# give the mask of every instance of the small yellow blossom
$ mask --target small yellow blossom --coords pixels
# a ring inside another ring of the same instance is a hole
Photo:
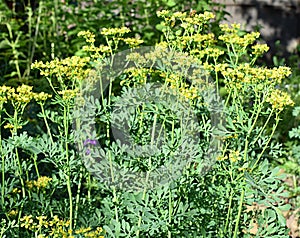
[[[294,104],[294,103],[289,94],[280,90],[276,89],[274,89],[271,93],[269,97],[267,97],[266,101],[270,103],[273,109],[278,110],[279,112],[283,110],[285,106],[293,106]]]
[[[227,156],[220,156],[222,155],[218,156],[216,160],[221,161],[223,161],[227,159]]]
[[[187,14],[185,13],[187,12],[176,12],[172,14],[174,15],[173,16],[176,18],[181,19],[185,18]]]
[[[74,98],[75,98],[78,93],[78,89],[74,89],[74,90],[69,89],[67,90],[63,90],[58,92],[58,94],[62,95],[62,99],[65,101],[68,101]]]
[[[10,123],[7,123],[4,127],[4,129],[14,129],[14,125]]]
[[[52,97],[52,95],[42,92],[40,93],[35,93],[34,95],[34,99],[38,102],[42,101],[46,101],[47,99]]]
[[[34,182],[34,186],[35,186],[40,189],[41,188],[46,188],[49,183],[49,182],[53,179],[46,176],[42,176],[40,177],[35,181]]]
[[[124,42],[132,48],[134,48],[143,43],[144,41],[139,39],[131,38],[126,38],[121,40],[125,41]]]
[[[229,160],[234,163],[242,159],[242,157],[240,155],[239,151],[230,151],[229,156]]]
[[[157,16],[160,17],[168,17],[170,15],[170,11],[168,10],[164,10],[160,11],[157,11]]]
[[[253,46],[252,45],[253,52],[251,52],[255,55],[259,56],[268,51],[269,50],[269,46],[266,44],[257,44]]]
[[[130,32],[130,29],[126,27],[122,27],[120,28],[103,28],[101,32],[101,34],[105,36],[109,36],[120,35],[120,36]]]
[[[80,31],[78,34],[79,38],[81,36],[85,38],[86,42],[90,43],[94,43],[95,41],[95,35],[89,31]]]
[[[30,190],[34,187],[34,182],[32,181],[26,181],[25,183],[27,188]]]
[[[86,227],[88,228],[81,228],[76,230],[75,233],[76,234],[83,234],[88,232],[92,230],[92,228],[90,227]]]
[[[9,217],[13,217],[17,216],[18,212],[18,210],[13,210],[9,211],[8,215]]]
[[[24,227],[25,229],[29,229],[33,222],[32,215],[26,215],[20,219],[21,225],[21,227]]]

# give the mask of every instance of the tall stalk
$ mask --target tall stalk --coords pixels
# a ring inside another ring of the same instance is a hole
[[[65,143],[64,146],[65,153],[67,166],[66,177],[67,188],[69,199],[69,219],[70,223],[69,228],[71,231],[73,227],[73,203],[72,198],[73,198],[72,194],[71,185],[71,178],[70,180],[71,172],[70,163],[69,152],[69,148],[68,144],[69,136],[68,137],[69,129],[69,119],[70,107],[68,104],[64,106],[63,117]]]

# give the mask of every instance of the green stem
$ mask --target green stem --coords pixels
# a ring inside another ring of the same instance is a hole
[[[80,168],[79,181],[78,181],[79,183],[78,184],[76,198],[75,204],[74,219],[74,227],[76,227],[76,223],[78,215],[78,211],[79,203],[80,196],[81,184],[83,183],[81,183],[83,175],[82,166]]]
[[[169,189],[169,212],[168,210],[169,214],[168,221],[169,225],[171,224],[172,220],[173,207],[172,206],[172,196],[171,189]],[[168,227],[168,238],[171,238],[172,235],[170,230],[169,229]]]
[[[16,160],[17,160],[19,172],[19,176],[21,184],[22,194],[23,198],[25,198],[25,185],[24,181],[22,177],[23,174],[22,167],[19,156],[18,151],[17,147],[16,149],[15,147]]]
[[[64,131],[65,143],[64,147],[66,158],[67,167],[66,176],[67,184],[67,188],[69,199],[69,218],[70,222],[69,229],[72,230],[73,226],[73,204],[72,200],[71,181],[70,176],[71,172],[70,163],[69,153],[68,146],[68,134],[69,128],[68,121],[69,109],[70,111],[69,105],[65,106],[64,107],[64,118],[63,116]]]
[[[38,179],[40,177],[38,168],[37,163],[37,154],[34,154],[33,157],[34,164],[37,176],[38,176]]]
[[[251,173],[256,166],[263,155],[269,144],[275,132],[277,127],[280,120],[279,115],[277,112],[276,115],[275,121],[276,121],[275,125],[273,125],[272,131],[270,136],[268,140],[263,149],[259,155],[256,161],[252,167],[250,171]]]
[[[88,192],[87,190],[88,195],[87,193],[88,202],[92,201],[91,200],[91,175],[89,171],[88,174],[87,180],[89,181],[87,181],[88,187]]]
[[[231,211],[232,207],[231,209],[233,196],[233,191],[231,188],[230,191],[231,189],[230,194],[229,201],[228,210],[227,214],[226,219],[224,230],[224,234],[226,234],[228,225],[229,224],[229,220],[231,216]]]
[[[53,138],[51,132],[46,116],[44,108],[44,105],[41,103],[39,103],[39,104],[41,108],[42,113],[45,125],[47,129],[47,132],[51,141],[52,145],[54,144]]]
[[[25,185],[24,181],[22,177],[23,176],[23,172],[21,162],[19,156],[18,149],[19,148],[15,147],[15,153],[17,164],[18,164],[19,176],[21,184],[22,194],[23,198],[25,198]],[[19,126],[18,119],[18,111],[17,108],[14,112],[13,122],[14,126],[12,134],[12,140],[16,134],[17,136],[17,131]]]
[[[239,224],[242,210],[244,198],[245,193],[245,189],[243,189],[241,194],[239,204],[238,213],[235,225],[234,233],[233,238],[236,238],[238,233]]]
[[[254,145],[260,137],[262,133],[265,129],[269,122],[269,119],[270,121],[272,114],[273,116],[274,109],[272,109],[271,112],[268,117],[264,125],[260,131],[259,134],[253,142]]]
[[[5,159],[3,154],[2,141],[2,133],[1,128],[2,122],[1,117],[3,106],[3,104],[1,104],[0,113],[1,113],[0,116],[0,154],[2,161],[2,168],[1,166],[2,170],[1,171],[2,175],[2,179],[1,194],[1,201],[2,209],[4,209],[4,202],[5,186]]]
[[[145,185],[143,192],[142,200],[144,201],[146,196],[147,188],[148,190],[147,186],[149,179],[151,171],[151,166],[152,162],[150,157],[149,162],[149,166],[148,170],[146,174],[146,178]],[[157,119],[157,114],[155,114],[152,128],[151,141],[151,146],[155,145],[154,144],[155,138],[155,134]],[[142,219],[143,213],[141,212],[139,216],[139,218],[137,226],[136,237],[139,237],[140,235],[140,230]],[[147,204],[146,205],[147,207]]]

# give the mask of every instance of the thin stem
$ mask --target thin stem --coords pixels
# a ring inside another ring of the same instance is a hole
[[[2,170],[1,171],[2,175],[2,179],[1,194],[1,199],[2,209],[4,209],[4,202],[5,186],[5,159],[3,154],[2,141],[2,133],[1,128],[2,122],[1,117],[2,117],[1,113],[2,115],[3,104],[1,104],[0,113],[0,154],[2,161],[2,168],[1,166]]]
[[[34,154],[33,157],[34,164],[37,176],[38,176],[38,179],[40,177],[38,168],[37,163],[37,154]]]
[[[67,188],[69,199],[69,218],[70,222],[69,229],[72,230],[73,224],[73,206],[72,197],[71,184],[70,175],[71,171],[69,158],[68,141],[68,134],[69,128],[68,121],[69,109],[70,111],[69,105],[65,106],[64,107],[64,115],[63,119],[64,127],[64,131],[65,143],[64,147],[66,156],[67,170],[66,176],[67,184]]]
[[[76,223],[78,214],[79,201],[80,197],[80,193],[82,182],[81,184],[83,175],[82,167],[81,165],[80,170],[79,179],[78,184],[76,198],[75,204],[74,219],[74,227],[76,227]]]
[[[260,131],[260,133],[259,134],[253,142],[254,145],[260,137],[262,133],[265,129],[269,122],[269,119],[270,121],[272,114],[273,116],[274,109],[272,108],[271,112],[268,117],[264,125]]]
[[[234,233],[233,238],[236,238],[237,236],[239,225],[241,215],[243,204],[245,192],[245,189],[243,189],[241,193],[239,204],[238,214],[237,217],[235,225]]]
[[[15,152],[17,164],[18,164],[19,176],[21,184],[22,194],[23,198],[25,198],[25,185],[24,181],[22,177],[23,176],[23,172],[21,162],[19,156],[18,149],[19,148],[15,147]],[[18,112],[17,108],[14,112],[13,122],[14,126],[14,128],[12,133],[12,137],[13,139],[16,134],[17,136],[17,130],[19,126],[18,119]]]
[[[256,161],[252,167],[250,171],[251,173],[256,166],[264,153],[268,146],[275,132],[277,127],[280,120],[279,115],[279,113],[276,113],[276,116],[275,121],[276,121],[275,125],[273,125],[272,131],[270,136],[268,140],[263,149],[259,155]]]
[[[172,196],[171,189],[169,189],[169,212],[168,210],[169,214],[168,221],[169,225],[171,224],[172,220],[173,207],[172,206]],[[168,238],[171,238],[172,235],[170,230],[169,229],[168,227]]]
[[[88,172],[87,182],[88,186],[87,196],[88,200],[89,203],[91,200],[91,174]]]
[[[148,166],[149,164],[148,172],[147,170],[146,177],[145,186],[143,192],[142,200],[144,201],[146,197],[147,187],[147,186],[149,179],[151,171],[151,168],[152,162],[150,157],[149,161]],[[154,144],[155,138],[155,134],[157,119],[157,114],[154,114],[154,119],[152,128],[151,141],[151,148]],[[140,230],[142,219],[143,213],[141,212],[139,216],[139,218],[137,226],[136,237],[139,237],[140,235]],[[146,205],[147,207],[147,204]]]
[[[54,144],[53,138],[51,132],[49,125],[47,121],[46,114],[45,115],[44,105],[41,103],[39,103],[39,104],[41,108],[44,121],[45,125],[47,129],[47,132],[50,138],[52,144]]]
[[[228,225],[229,224],[229,220],[231,216],[231,211],[232,207],[231,209],[233,197],[233,191],[231,188],[230,191],[231,189],[230,194],[229,201],[228,210],[226,218],[225,226],[224,230],[224,234],[226,234]]]

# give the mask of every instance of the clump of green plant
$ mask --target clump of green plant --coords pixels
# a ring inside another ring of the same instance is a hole
[[[16,131],[15,135],[4,139],[1,147],[2,161],[3,195],[2,199],[3,219],[11,227],[10,232],[2,228],[4,234],[32,234],[37,231],[23,228],[24,217],[57,216],[67,221],[67,228],[73,231],[83,227],[104,227],[107,237],[288,237],[288,232],[282,212],[290,208],[283,201],[288,196],[281,183],[285,176],[280,170],[269,163],[270,157],[277,158],[282,154],[281,145],[272,139],[280,121],[280,117],[285,108],[294,104],[287,93],[278,89],[277,85],[292,72],[286,66],[270,68],[256,66],[256,60],[269,48],[265,45],[256,44],[259,32],[245,33],[238,24],[229,25],[221,24],[219,33],[212,33],[215,15],[210,12],[172,12],[164,10],[157,13],[163,20],[160,25],[165,38],[149,50],[134,50],[144,42],[138,38],[126,37],[131,32],[128,27],[102,29],[101,33],[106,42],[99,45],[94,34],[90,30],[78,33],[87,41],[83,55],[47,62],[35,62],[31,67],[39,69],[41,74],[47,79],[52,90],[52,96],[40,93],[44,100],[37,100],[40,107],[39,116],[44,123],[43,133],[37,139],[18,129],[19,121],[11,123]],[[146,175],[140,190],[131,191],[115,185],[127,174],[118,174],[115,166]],[[181,171],[178,176],[153,188],[149,186],[152,174],[163,166],[170,172],[173,166]],[[113,136],[113,131],[125,129],[129,144]],[[210,96],[222,94],[223,106],[216,111],[211,105],[217,102]],[[120,45],[128,45],[127,57],[119,59]],[[219,143],[214,147],[218,153],[211,153],[211,141],[214,136]],[[111,181],[102,181],[101,172],[107,172]],[[3,105],[9,98],[9,90],[4,92]],[[13,177],[13,168],[18,168],[18,177]],[[213,123],[214,115],[220,117],[219,123]],[[3,115],[3,123],[12,119]],[[106,163],[102,163],[98,158],[106,158]],[[113,74],[117,67],[119,73]],[[46,180],[47,186],[40,182]]]
[[[115,27],[130,26],[134,34],[139,35],[150,45],[154,44],[160,37],[161,33],[156,25],[158,24],[159,20],[156,15],[156,11],[161,7],[175,10],[192,9],[199,11],[210,9],[215,9],[220,21],[225,15],[222,5],[209,0],[204,1],[200,3],[193,1],[186,2],[181,0],[151,0],[146,3],[140,0],[136,1],[87,1],[83,0],[71,1],[33,1],[16,0],[12,1],[1,1],[0,6],[0,27],[1,31],[0,38],[0,43],[2,62],[0,68],[1,75],[0,80],[4,83],[15,86],[21,83],[33,84],[45,91],[42,83],[33,80],[37,76],[31,70],[31,63],[37,60],[50,61],[56,57],[63,58],[76,54],[80,54],[82,43],[77,37],[78,32],[89,29],[98,32],[104,27]],[[97,33],[97,40],[103,41],[102,35]]]

